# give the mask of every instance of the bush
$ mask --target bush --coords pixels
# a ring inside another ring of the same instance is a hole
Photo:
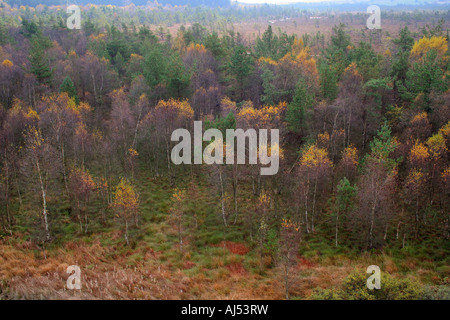
[[[340,288],[332,289],[321,289],[315,290],[309,298],[315,300],[415,300],[422,299],[424,295],[424,290],[418,282],[407,279],[397,279],[386,273],[381,273],[381,289],[369,290],[366,285],[367,280],[370,275],[362,272],[353,272],[343,282]]]
[[[450,300],[450,279],[446,278],[443,282],[443,284],[435,286],[426,286],[424,289],[424,293],[422,298],[425,300]]]

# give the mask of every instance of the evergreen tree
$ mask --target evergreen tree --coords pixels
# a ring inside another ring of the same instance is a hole
[[[73,82],[69,76],[67,76],[63,81],[59,89],[60,92],[67,92],[70,98],[73,98],[76,104],[78,105],[80,101],[79,100],[75,86]]]
[[[332,101],[336,98],[338,89],[337,82],[338,80],[336,75],[336,71],[329,65],[323,60],[319,65],[319,73],[321,89],[323,97],[328,100]]]
[[[294,97],[292,102],[288,105],[286,115],[286,122],[287,120],[289,130],[294,132],[301,133],[306,129],[306,120],[308,112],[312,107],[314,102],[314,95],[311,93],[309,91],[305,81],[302,78],[297,85]]]
[[[51,48],[51,42],[49,39],[42,36],[33,36],[31,40],[31,46],[29,56],[29,60],[31,64],[31,71],[36,77],[39,83],[42,84],[50,85],[53,72],[50,68],[48,61],[46,57],[46,49]]]
[[[248,53],[247,48],[242,45],[235,46],[234,52],[231,58],[230,68],[230,72],[234,77],[236,81],[233,90],[236,94],[236,98],[240,99],[242,101],[244,98],[244,93],[247,86],[248,75],[249,76],[252,69],[253,60],[250,54]]]
[[[3,22],[4,21],[0,21],[0,45],[4,45],[8,43],[9,42],[9,38],[8,31]]]

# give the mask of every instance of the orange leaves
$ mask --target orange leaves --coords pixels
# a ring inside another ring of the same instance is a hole
[[[285,111],[288,105],[284,102],[280,102],[277,106],[265,106],[260,109],[256,109],[251,105],[243,107],[239,112],[237,116],[237,119],[241,126],[247,128],[270,128],[277,127],[281,121],[282,115]]]
[[[177,189],[175,189],[175,191],[172,196],[172,198],[173,202],[178,204],[184,201],[186,194],[185,190]]]
[[[88,198],[91,192],[95,190],[97,186],[88,171],[82,168],[73,168],[69,178],[71,182],[72,189],[72,193],[74,193],[78,198],[82,197],[86,199]]]
[[[8,68],[13,67],[14,65],[10,60],[6,59],[2,62],[2,64],[1,65]]]
[[[363,78],[362,77],[359,73],[357,69],[357,64],[354,62],[352,62],[344,71],[344,75],[351,76],[359,78]]]
[[[302,50],[304,50],[304,43],[302,39],[295,38],[293,44],[291,48],[291,51],[293,55],[299,55]]]
[[[450,166],[448,166],[441,174],[442,179],[448,184],[450,184]]]
[[[128,151],[128,155],[133,158],[137,157],[139,155],[137,151],[135,149],[131,148],[129,148]]]
[[[310,56],[308,47],[302,49],[298,54],[288,53],[278,62],[281,73],[286,72],[292,72],[303,75],[309,85],[314,84],[318,82],[318,72],[316,62],[316,60]]]
[[[415,42],[411,50],[411,56],[414,58],[423,58],[429,51],[434,49],[437,53],[439,57],[443,57],[448,49],[448,40],[444,37],[438,37],[434,36],[430,38],[424,37],[419,40]]]
[[[208,51],[207,50],[203,44],[197,44],[191,43],[189,47],[187,49],[187,53],[190,53],[195,52],[200,54],[204,54]]]
[[[270,205],[271,201],[270,195],[268,194],[264,191],[262,191],[259,196],[258,201],[259,205],[264,208],[266,208]]]
[[[422,166],[426,164],[430,157],[430,153],[428,147],[422,143],[418,141],[416,141],[410,152],[409,159],[410,162],[414,165]]]
[[[283,218],[282,221],[281,226],[283,229],[292,230],[290,231],[300,232],[300,226],[298,223],[294,222],[289,218]]]

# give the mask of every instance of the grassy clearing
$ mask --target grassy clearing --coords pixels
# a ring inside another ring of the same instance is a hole
[[[1,298],[64,299],[284,299],[282,271],[269,255],[264,258],[265,269],[261,270],[261,260],[255,241],[251,242],[242,217],[228,227],[225,234],[219,211],[218,202],[202,171],[194,190],[186,200],[183,227],[183,252],[180,251],[177,229],[170,217],[171,197],[174,190],[165,178],[155,179],[142,173],[136,183],[140,198],[141,209],[138,228],[132,227],[130,231],[131,245],[126,247],[120,222],[109,212],[107,225],[102,223],[95,202],[90,209],[92,215],[88,234],[81,233],[77,219],[70,214],[70,205],[52,209],[54,241],[44,247],[32,241],[33,219],[29,207],[16,217],[23,227],[15,227],[13,235],[4,237],[0,242],[0,294]],[[431,239],[413,247],[389,247],[380,252],[360,252],[354,249],[333,246],[333,239],[319,236],[303,240],[298,257],[298,262],[293,268],[294,277],[291,292],[293,299],[305,299],[317,288],[338,288],[343,280],[354,271],[364,271],[371,264],[379,265],[382,271],[401,277],[410,278],[433,285],[442,283],[450,273],[448,251],[448,243],[443,245]],[[66,267],[75,264],[82,268],[83,289],[79,293],[65,289],[67,277]],[[177,183],[178,188],[192,188],[189,175]],[[241,200],[252,197],[250,189],[241,193]]]

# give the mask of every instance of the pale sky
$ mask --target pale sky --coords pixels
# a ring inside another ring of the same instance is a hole
[[[238,0],[239,2],[248,3],[263,3],[282,4],[288,3],[305,2],[311,3],[324,2],[342,2],[342,0]],[[237,0],[233,0],[231,1],[235,1]]]

